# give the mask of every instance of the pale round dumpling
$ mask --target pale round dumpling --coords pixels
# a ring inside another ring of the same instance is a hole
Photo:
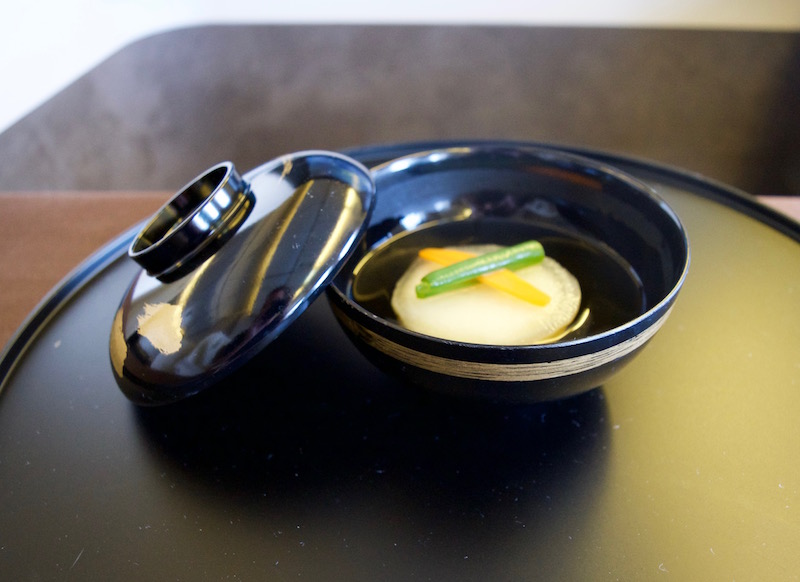
[[[581,290],[577,279],[556,261],[548,256],[539,263],[513,272],[550,296],[550,302],[545,306],[538,306],[483,284],[478,284],[421,299],[417,297],[415,288],[424,275],[442,266],[420,258],[416,259],[398,281],[393,292],[391,304],[401,324],[412,331],[440,338],[469,343],[495,345],[526,345],[540,342],[560,332],[576,318],[581,302]],[[482,254],[502,248],[496,245],[452,247],[475,254]]]

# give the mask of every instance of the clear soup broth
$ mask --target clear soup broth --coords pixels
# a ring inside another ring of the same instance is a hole
[[[391,306],[391,296],[396,283],[415,258],[421,248],[432,246],[438,247],[493,243],[506,246],[534,239],[542,243],[546,254],[556,260],[576,277],[580,283],[582,300],[579,316],[588,310],[588,317],[579,327],[558,341],[563,342],[599,334],[624,324],[644,313],[648,307],[642,283],[633,268],[620,256],[610,248],[598,242],[544,225],[498,219],[482,218],[478,220],[467,220],[433,223],[395,236],[377,246],[362,258],[354,270],[347,291],[354,301],[375,315],[400,325]]]

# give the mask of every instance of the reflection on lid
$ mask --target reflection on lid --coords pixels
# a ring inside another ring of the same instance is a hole
[[[137,326],[139,335],[148,340],[161,354],[168,355],[180,350],[183,338],[183,330],[181,325],[182,315],[182,306],[165,303],[152,304],[147,302],[143,307],[143,312],[137,316]]]

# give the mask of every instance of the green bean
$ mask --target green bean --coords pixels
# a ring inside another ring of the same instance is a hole
[[[435,294],[437,288],[445,286],[442,291],[450,289],[453,284],[474,279],[482,275],[504,268],[514,270],[541,262],[545,254],[542,245],[537,241],[528,241],[520,244],[494,251],[475,257],[435,270],[422,278],[422,283],[433,290],[431,294]]]

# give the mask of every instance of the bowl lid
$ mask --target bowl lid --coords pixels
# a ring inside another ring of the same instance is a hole
[[[365,230],[375,199],[375,186],[370,172],[355,160],[333,152],[309,151],[283,156],[240,176],[230,161],[214,166],[184,186],[148,222],[131,243],[128,255],[142,267],[125,294],[113,323],[109,349],[116,380],[125,395],[138,404],[163,404],[182,399],[212,385],[257,354],[298,317],[329,283]]]

